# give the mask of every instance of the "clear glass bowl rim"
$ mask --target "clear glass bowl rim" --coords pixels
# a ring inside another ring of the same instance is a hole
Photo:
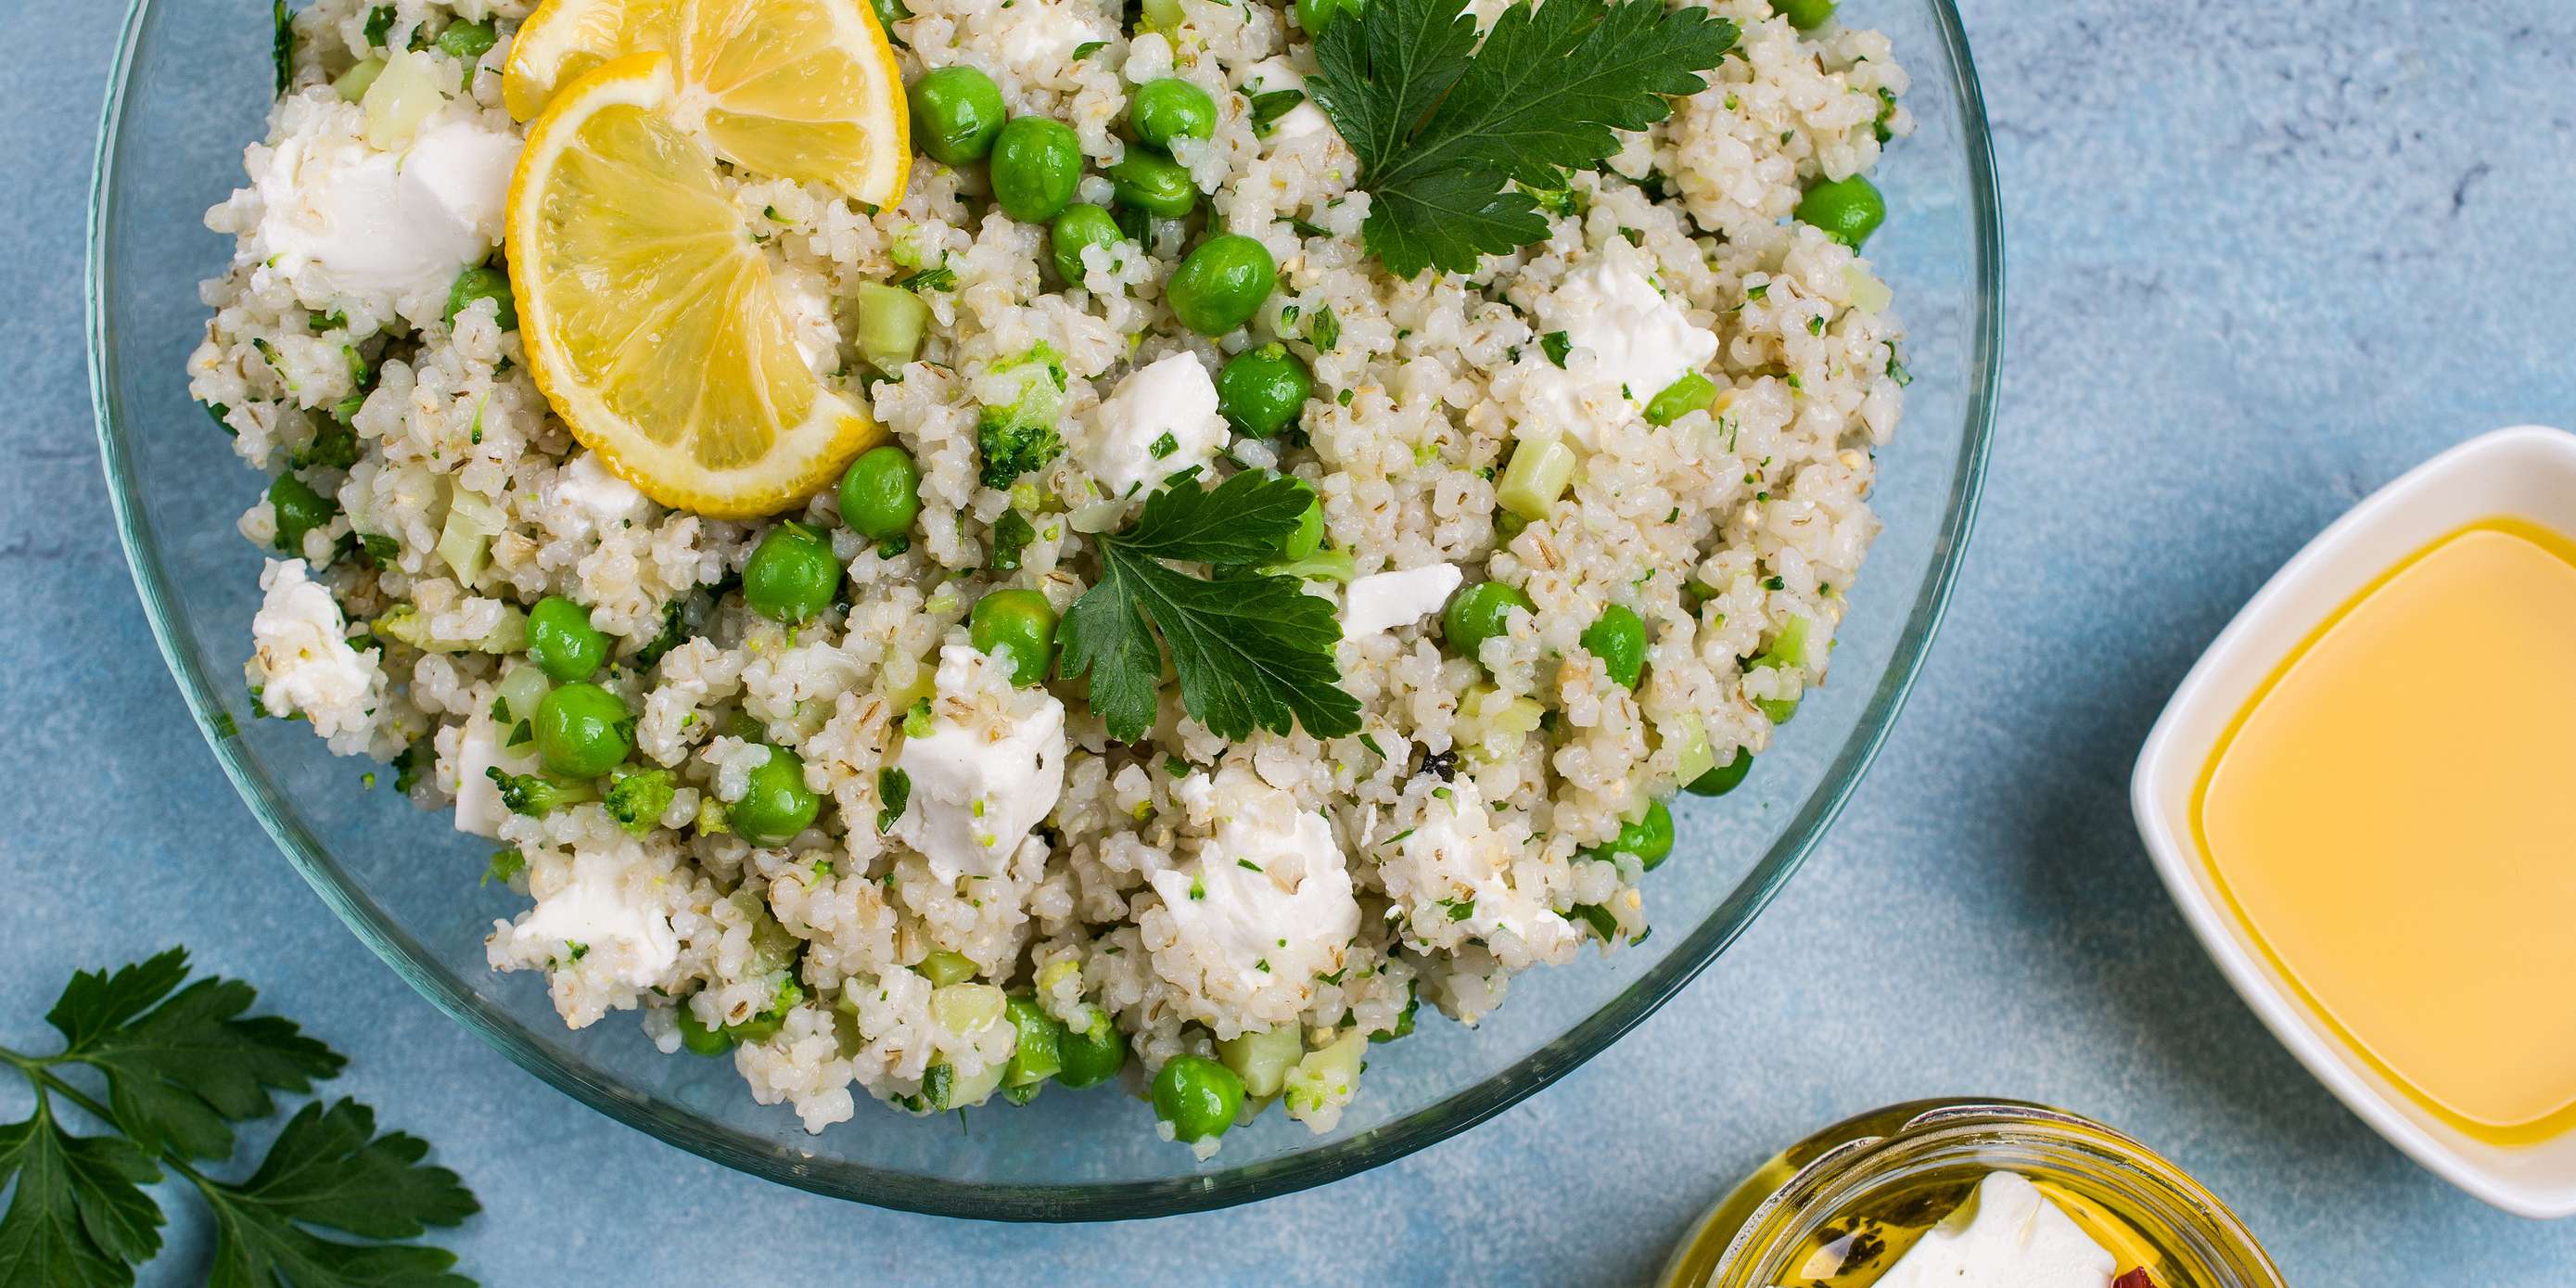
[[[95,427],[118,533],[153,636],[206,743],[245,804],[304,879],[356,936],[430,1002],[524,1069],[597,1112],[724,1166],[799,1189],[891,1209],[990,1220],[1071,1221],[1136,1219],[1220,1208],[1294,1192],[1374,1168],[1473,1127],[1544,1088],[1613,1043],[1685,986],[1737,937],[1804,862],[1857,786],[1894,724],[1948,607],[1966,552],[1988,465],[2003,349],[2004,247],[2000,195],[1986,113],[1962,21],[1953,0],[1925,0],[1938,25],[1962,118],[1975,234],[1977,313],[1968,349],[1973,371],[1961,456],[1925,585],[1858,724],[1789,828],[1679,948],[1607,1004],[1515,1065],[1379,1129],[1304,1151],[1222,1171],[1153,1180],[1079,1186],[943,1183],[833,1159],[797,1157],[566,1064],[526,1038],[516,1022],[444,970],[348,876],[248,765],[242,742],[215,734],[216,683],[195,651],[183,643],[150,521],[129,486],[134,467],[112,413],[106,248],[112,202],[111,164],[144,20],[155,0],[128,0],[96,139],[83,283],[88,364]]]

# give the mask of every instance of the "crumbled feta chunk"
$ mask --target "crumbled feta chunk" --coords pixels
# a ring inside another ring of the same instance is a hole
[[[1521,385],[1523,405],[1539,419],[1561,425],[1588,448],[1595,446],[1602,431],[1633,416],[1635,405],[1643,405],[1679,377],[1703,368],[1715,357],[1719,342],[1714,334],[1691,323],[1681,306],[1663,296],[1646,276],[1620,258],[1603,258],[1573,270],[1538,308],[1542,332],[1564,332],[1570,347],[1567,368],[1558,372],[1541,353],[1525,355]]]
[[[469,122],[451,122],[424,131],[403,151],[379,151],[346,134],[318,133],[289,137],[273,147],[253,183],[263,213],[240,254],[293,278],[309,266],[322,292],[390,300],[422,295],[443,296],[460,270],[485,259],[498,238],[506,189],[521,146],[516,137]]]
[[[534,908],[517,923],[515,938],[524,946],[542,947],[559,967],[578,965],[586,971],[601,972],[618,983],[638,988],[656,985],[677,961],[680,944],[667,915],[652,905],[650,879],[606,853],[583,852],[575,857],[571,881],[539,896]]]
[[[1273,148],[1284,148],[1305,139],[1322,135],[1338,136],[1327,116],[1308,98],[1272,120],[1267,138]],[[1304,78],[1285,56],[1276,56],[1254,64],[1249,70],[1245,84],[1247,94],[1271,93],[1290,90],[1303,91]]]
[[[593,527],[602,532],[613,531],[645,514],[649,501],[638,489],[609,470],[595,453],[584,451],[569,460],[557,474],[551,486],[550,497],[556,505],[568,508],[578,532],[585,535]]]
[[[2117,1266],[2114,1258],[2028,1180],[2010,1171],[1988,1172],[1969,1199],[1934,1226],[1886,1271],[1874,1288],[1958,1288],[2106,1288]]]
[[[345,617],[327,588],[309,579],[304,560],[267,560],[260,579],[265,595],[253,621],[254,653],[244,670],[264,709],[276,716],[304,715],[337,751],[363,750],[375,711],[385,694],[387,680],[375,656],[358,652],[347,640]]]
[[[1198,806],[1215,814],[1213,831],[1189,864],[1153,872],[1150,880],[1173,921],[1173,940],[1154,952],[1155,969],[1167,979],[1212,1004],[1221,1034],[1291,1021],[1311,998],[1317,976],[1341,969],[1360,914],[1347,866],[1328,819],[1244,769],[1231,766],[1220,773]]]
[[[511,815],[488,771],[496,767],[513,776],[535,772],[537,764],[533,739],[513,749],[503,745],[509,733],[495,724],[486,714],[477,713],[465,726],[456,755],[458,781],[453,785],[456,802],[454,824],[458,831],[494,838]]]
[[[1417,621],[1441,608],[1462,581],[1462,573],[1456,565],[1441,563],[1405,570],[1380,573],[1353,579],[1347,589],[1342,617],[1344,637],[1355,639],[1371,636]]]
[[[1018,843],[1052,811],[1062,792],[1066,740],[1063,704],[1041,688],[1012,689],[999,669],[972,648],[952,644],[944,649],[936,678],[931,731],[904,740],[896,764],[911,778],[910,800],[895,829],[900,840],[925,856],[934,875],[951,883],[963,876],[990,878],[1002,872]]]
[[[1188,352],[1177,352],[1128,374],[1090,415],[1089,468],[1112,497],[1123,497],[1189,467],[1207,465],[1228,438],[1214,385],[1200,359]]]

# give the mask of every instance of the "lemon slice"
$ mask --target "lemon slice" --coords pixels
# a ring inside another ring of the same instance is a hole
[[[651,51],[611,60],[560,91],[531,129],[508,193],[506,239],[510,274],[531,377],[574,434],[628,480],[662,504],[724,519],[771,514],[818,491],[852,456],[886,437],[881,427],[822,383],[794,342],[790,306],[774,280],[770,262],[719,181],[718,163],[702,139],[675,123],[668,112],[679,91],[669,55]]]
[[[684,130],[702,135],[725,160],[757,173],[828,186],[853,199],[884,208],[901,200],[911,157],[905,92],[892,47],[866,0],[546,0],[517,31],[504,70],[503,103],[517,120],[532,120],[559,91],[593,68],[625,55],[649,51],[671,54],[678,88],[668,113]]]

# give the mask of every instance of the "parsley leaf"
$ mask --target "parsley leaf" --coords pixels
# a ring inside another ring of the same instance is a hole
[[[0,1187],[16,1176],[17,1188],[0,1226],[0,1282],[48,1285],[132,1284],[131,1264],[151,1259],[160,1249],[163,1213],[140,1186],[159,1179],[161,1170],[127,1141],[111,1137],[76,1137],[65,1131],[42,1099],[27,1121],[0,1126]]]
[[[272,57],[274,73],[274,97],[282,98],[292,84],[297,37],[292,24],[292,16],[285,0],[272,0]]]
[[[1706,88],[1699,73],[1714,67],[1736,41],[1737,26],[1699,7],[1668,9],[1658,0],[1552,0],[1546,4],[1517,3],[1504,10],[1481,42],[1464,0],[1375,0],[1350,20],[1328,25],[1314,42],[1322,70],[1306,86],[1361,161],[1361,185],[1373,194],[1363,244],[1395,274],[1411,278],[1425,268],[1471,273],[1482,255],[1504,253],[1545,238],[1548,226],[1534,197],[1512,184],[1551,190],[1563,186],[1562,170],[1595,166],[1618,148],[1614,130],[1640,130],[1670,114],[1668,99]]]
[[[214,1248],[205,1283],[231,1288],[471,1288],[446,1250],[404,1243],[433,1226],[452,1226],[480,1209],[452,1172],[419,1163],[428,1146],[404,1133],[377,1133],[372,1112],[355,1102],[309,1103],[282,1129],[255,1175],[240,1184],[210,1177],[190,1163],[192,1154],[231,1152],[231,1123],[272,1113],[271,1090],[304,1090],[339,1071],[343,1059],[283,1018],[241,1015],[256,999],[249,985],[219,977],[191,980],[184,949],[113,971],[77,972],[46,1017],[67,1042],[63,1052],[41,1057],[0,1049],[0,1062],[26,1080],[35,1104],[27,1120],[0,1126],[0,1188],[15,1191],[0,1218],[0,1282],[60,1288],[130,1288],[137,1267],[161,1252],[164,1212],[145,1187],[171,1172],[184,1179],[213,1210]],[[58,1116],[63,1104],[120,1130],[120,1136],[77,1137]],[[109,1088],[105,1103],[73,1077],[97,1075]]]
[[[116,1124],[146,1151],[168,1150],[188,1158],[221,1158],[233,1150],[232,1122],[261,1118],[275,1112],[270,1090],[308,1091],[313,1080],[336,1076],[344,1060],[289,1021],[271,1016],[242,1017],[257,996],[249,984],[211,977],[180,988],[189,970],[184,950],[175,949],[113,973],[77,972],[45,1019],[67,1040],[63,1058],[92,1066],[105,1075]]]
[[[427,1143],[399,1131],[377,1135],[372,1110],[344,1099],[329,1106],[309,1102],[285,1127],[257,1172],[241,1185],[201,1181],[198,1187],[214,1211],[216,1232],[210,1288],[263,1288],[282,1279],[300,1285],[366,1285],[387,1288],[461,1288],[471,1281],[447,1272],[456,1258],[444,1249],[398,1243],[351,1243],[323,1237],[316,1229],[376,1240],[415,1239],[431,1226],[454,1226],[480,1207],[448,1169],[420,1165]]]
[[[1068,678],[1090,674],[1089,701],[1115,739],[1134,742],[1155,722],[1163,646],[1169,646],[1187,712],[1220,738],[1239,741],[1257,727],[1284,734],[1297,724],[1317,738],[1342,736],[1358,729],[1359,704],[1340,687],[1333,651],[1341,633],[1329,603],[1304,593],[1294,577],[1261,575],[1211,580],[1174,569],[1165,560],[1238,567],[1268,559],[1312,499],[1294,480],[1245,471],[1210,489],[1184,473],[1170,487],[1149,497],[1139,518],[1124,531],[1098,538],[1104,568],[1100,580],[1076,601],[1063,623],[1061,673]]]

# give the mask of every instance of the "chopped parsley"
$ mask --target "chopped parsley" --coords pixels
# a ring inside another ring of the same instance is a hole
[[[1561,330],[1547,333],[1541,337],[1541,347],[1544,355],[1553,366],[1563,369],[1572,346],[1569,334]]]
[[[1318,310],[1308,328],[1307,335],[1311,343],[1320,351],[1330,351],[1336,348],[1341,337],[1341,325],[1334,311],[1328,305]]]
[[[1565,169],[1594,167],[1618,148],[1617,130],[1640,130],[1670,114],[1669,96],[1692,95],[1706,87],[1699,73],[1714,67],[1736,42],[1737,25],[1696,6],[1669,10],[1658,0],[1560,0],[1507,7],[1481,37],[1465,0],[1373,0],[1351,19],[1328,25],[1314,41],[1321,69],[1307,87],[1361,161],[1360,185],[1373,195],[1362,241],[1397,276],[1412,277],[1426,268],[1471,273],[1482,257],[1544,240],[1549,226],[1529,188],[1560,189]]]
[[[906,770],[897,767],[880,768],[878,775],[878,792],[881,803],[876,822],[877,831],[880,836],[889,832],[907,809],[912,783]]]

